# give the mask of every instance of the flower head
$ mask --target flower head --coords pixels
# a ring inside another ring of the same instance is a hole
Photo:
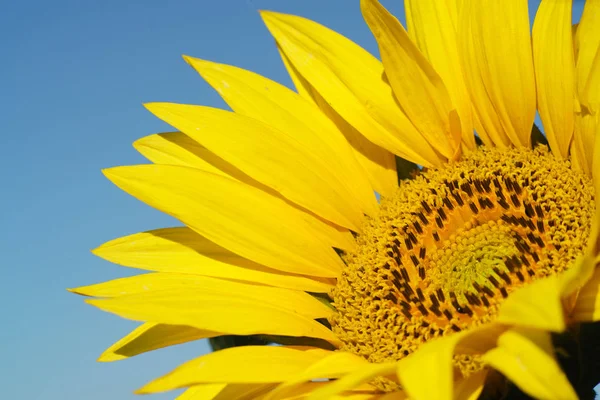
[[[94,251],[99,256],[123,265],[155,272],[74,289],[78,293],[99,298],[88,300],[94,306],[144,324],[106,350],[100,361],[112,361],[191,340],[249,334],[249,345],[227,348],[192,360],[140,389],[141,394],[187,387],[181,399],[328,399],[338,395],[369,399],[464,399],[479,395],[494,370],[536,398],[576,398],[575,391],[555,358],[550,333],[563,332],[579,322],[600,320],[599,218],[600,170],[600,77],[600,1],[588,0],[579,26],[571,28],[571,2],[543,0],[530,33],[526,0],[436,1],[406,0],[407,30],[375,0],[361,0],[362,14],[378,42],[381,62],[349,40],[317,23],[299,17],[263,11],[262,17],[274,37],[297,93],[250,71],[189,57],[184,59],[217,90],[234,112],[193,105],[150,103],[146,108],[179,131],[148,136],[134,146],[154,164],[107,169],[105,175],[126,192],[180,220],[186,226],[149,231],[110,241]],[[545,136],[532,134],[536,108],[544,124]]]

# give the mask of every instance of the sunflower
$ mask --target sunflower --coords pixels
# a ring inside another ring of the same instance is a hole
[[[375,0],[361,0],[362,13],[378,44],[382,62],[348,39],[308,19],[269,11],[261,14],[278,47],[296,92],[247,70],[185,56],[185,60],[222,96],[233,112],[200,106],[164,103],[146,104],[152,113],[178,130],[141,138],[133,146],[154,164],[111,168],[103,172],[117,186],[142,201],[180,220],[186,226],[154,230],[113,240],[94,250],[96,255],[122,265],[154,272],[73,289],[97,308],[144,323],[104,352],[99,361],[114,361],[164,347],[203,338],[250,338],[245,346],[230,347],[196,358],[140,388],[138,393],[152,393],[188,387],[179,399],[475,399],[494,376],[505,376],[529,396],[547,399],[570,399],[578,397],[558,362],[552,339],[559,333],[574,332],[579,323],[600,320],[599,216],[600,128],[600,0],[587,0],[580,24],[571,26],[571,1],[542,0],[531,33],[526,0],[429,1],[406,0],[407,29]],[[536,109],[543,123],[545,136],[534,128]]]

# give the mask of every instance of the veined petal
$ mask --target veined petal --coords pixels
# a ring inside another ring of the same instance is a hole
[[[374,143],[402,157],[421,165],[428,166],[440,165],[444,160],[427,142],[396,104],[391,89],[383,79],[384,70],[382,64],[362,48],[346,38],[315,22],[299,17],[271,12],[262,12],[263,20],[290,62],[338,114]]]
[[[125,167],[116,167],[104,171],[105,175],[120,188],[150,205],[180,220],[208,239],[242,256],[269,267],[295,273],[326,277],[336,277],[342,266],[341,261],[332,249],[310,234],[311,230],[296,210],[280,200],[258,189],[221,176],[185,167],[161,165],[141,165]],[[286,226],[281,225],[285,220]]]
[[[398,20],[393,16],[376,0],[361,0],[361,7],[363,15],[378,43],[386,75],[397,99],[404,112],[430,144],[447,159],[454,160],[458,158],[460,152],[461,130],[459,117],[451,102],[448,92],[440,77],[412,41]]]
[[[371,214],[376,213],[377,204],[367,178],[353,156],[350,146],[344,137],[330,120],[314,105],[284,86],[252,72],[228,65],[220,64],[185,56],[186,61],[212,86],[213,86],[236,113],[253,118],[273,127],[294,141],[304,150],[320,160],[327,160],[319,166],[321,175],[326,173],[334,182],[327,182],[333,187],[344,186],[350,197],[361,209],[364,213]]]
[[[324,293],[330,290],[332,285],[328,280],[321,278],[312,278],[299,275],[288,274],[277,270],[271,269],[239,256],[208,240],[187,227],[176,227],[154,230],[135,234],[112,240],[93,250],[94,254],[107,260],[124,266],[166,273],[199,275],[253,282],[273,286],[319,293]]]
[[[567,158],[571,140],[573,136],[575,103],[575,73],[571,18],[572,0],[543,0],[538,9],[533,27],[533,51],[536,77],[538,109],[541,117],[551,150],[560,158]]]
[[[581,103],[586,106],[590,107],[588,95],[599,96],[597,93],[598,87],[596,86],[595,90],[590,91],[589,81],[592,76],[600,74],[599,68],[598,53],[600,49],[600,32],[597,25],[600,24],[600,0],[587,0],[584,6],[584,10],[578,27],[575,36],[575,45],[577,46],[576,71],[578,86],[578,91]],[[595,107],[594,111],[598,112],[600,110]],[[595,78],[600,80],[600,77]]]
[[[268,187],[252,178],[231,164],[210,151],[188,136],[180,132],[171,132],[152,135],[139,139],[134,143],[134,147],[143,155],[155,164],[177,165],[186,166],[229,177],[233,179],[258,188],[276,197],[283,197]],[[348,230],[306,211],[296,204],[286,199],[290,205],[303,211],[301,216],[314,230],[315,234],[320,236],[333,247],[348,250],[354,247],[354,239]]]
[[[484,361],[503,374],[513,382],[524,392],[535,398],[553,400],[579,399],[553,355],[553,349],[549,333],[541,330],[519,328],[508,331],[500,336],[497,347],[491,350],[483,356]]]
[[[335,223],[357,231],[363,217],[363,211],[355,202],[355,194],[347,189],[348,178],[333,174],[327,159],[312,151],[308,144],[298,141],[296,137],[287,134],[257,120],[227,111],[208,107],[163,103],[152,103],[145,106],[156,116],[179,129],[230,163],[258,181],[270,187],[292,201]],[[369,193],[374,207],[376,203],[373,193]]]
[[[339,115],[307,81],[303,78],[289,61],[286,55],[280,50],[280,54],[288,72],[300,96],[316,104],[327,117],[332,120],[351,146],[354,154],[360,164],[364,169],[371,184],[373,190],[385,196],[391,196],[394,192],[398,185],[397,180],[396,164],[395,157],[392,153],[368,140],[357,130]]]
[[[462,69],[457,43],[458,5],[457,0],[447,1],[437,1],[405,0],[405,6],[408,34],[442,79],[449,94],[453,104],[459,114],[462,133],[462,142],[469,149],[475,149],[475,139],[473,130],[472,109],[471,100],[467,91]]]
[[[185,166],[200,169],[209,172],[226,176],[230,175],[227,171],[227,165],[224,161],[194,140],[183,133],[179,132],[166,132],[168,133],[155,134],[147,136],[137,140],[133,145],[135,149],[152,162],[156,164],[161,164]]]
[[[151,382],[139,389],[137,393],[141,394],[161,392],[204,383],[262,383],[281,382],[293,375],[305,369],[328,354],[327,350],[308,348],[298,348],[278,346],[245,346],[231,348],[208,354],[187,362],[177,368],[166,375]]]
[[[263,400],[279,400],[288,398],[292,392],[294,388],[301,384],[315,379],[332,378],[337,378],[361,368],[368,364],[366,360],[354,354],[342,351],[337,352],[333,352],[329,355],[318,361],[305,370],[280,385],[268,394]]]
[[[312,319],[327,318],[332,313],[332,309],[306,292],[281,288],[271,287],[248,282],[244,283],[204,276],[176,274],[154,273],[119,279],[85,287],[73,289],[76,293],[99,297],[115,297],[147,293],[150,297],[152,292],[160,296],[160,291],[171,293],[179,291],[183,294],[196,291],[202,292],[202,295],[211,295],[227,297],[244,298],[256,301],[264,301],[270,304],[276,304],[280,307],[285,308]]]
[[[397,367],[398,362],[387,362],[389,363],[368,364],[359,369],[336,380],[315,391],[308,396],[306,400],[327,400],[347,390],[350,390],[379,376],[392,375]]]
[[[476,115],[476,130],[485,143],[504,147],[510,145],[531,147],[531,130],[535,115],[536,97],[527,2],[520,0],[508,0],[500,2],[493,0],[463,2],[459,12],[459,46],[467,83]]]
[[[182,325],[170,325],[154,323],[144,323],[108,348],[102,353],[97,361],[102,362],[110,362],[132,357],[139,354],[178,344],[221,335],[221,333],[212,331],[204,330]]]
[[[510,294],[500,307],[497,322],[508,324],[558,332],[564,331],[565,327],[564,312],[561,300],[562,292],[559,279],[554,275],[538,280],[520,288]]]
[[[86,302],[106,311],[128,319],[160,323],[171,325],[185,325],[205,330],[237,335],[267,334],[298,337],[306,336],[323,339],[335,344],[340,341],[330,330],[307,315],[314,315],[313,311],[303,310],[304,305],[282,304],[266,296],[259,301],[250,296],[233,293],[220,293],[216,291],[208,291],[200,292],[195,289],[177,289],[141,293],[106,299],[91,299]]]

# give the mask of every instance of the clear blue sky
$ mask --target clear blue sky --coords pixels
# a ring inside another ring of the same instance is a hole
[[[2,286],[0,293],[3,320],[0,332],[0,374],[2,382],[0,397],[10,399],[86,400],[133,399],[132,390],[209,349],[204,341],[171,348],[116,363],[95,363],[100,352],[136,325],[85,305],[80,297],[66,292],[65,288],[98,282],[135,273],[94,257],[88,250],[110,239],[144,230],[174,225],[174,221],[118,190],[102,177],[100,168],[145,162],[133,149],[130,143],[144,135],[171,130],[141,107],[142,102],[168,101],[225,107],[214,91],[180,58],[182,54],[238,65],[289,85],[288,80],[272,41],[256,10],[267,9],[299,14],[328,25],[376,53],[376,45],[360,15],[357,0],[238,0],[122,1],[28,0],[7,2],[0,14],[0,100],[3,155],[0,159],[2,237],[0,243]],[[389,0],[382,3],[401,16],[401,0]],[[173,398],[173,394],[152,396],[157,399]]]

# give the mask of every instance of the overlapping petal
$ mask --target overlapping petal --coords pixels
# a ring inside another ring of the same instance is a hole
[[[303,78],[307,80],[334,110],[372,142],[404,158],[425,166],[441,165],[444,160],[418,131],[397,105],[390,87],[384,80],[384,72],[382,64],[363,49],[346,38],[312,21],[300,17],[270,12],[262,12],[263,19],[282,50]]]

